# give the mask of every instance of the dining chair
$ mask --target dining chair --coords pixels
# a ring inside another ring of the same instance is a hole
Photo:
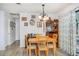
[[[58,37],[56,36],[58,35],[54,33],[52,37],[57,43],[57,39]]]
[[[27,35],[25,35],[25,49],[27,46]]]
[[[35,55],[37,55],[37,40],[36,42],[37,38],[29,38],[28,43],[29,43],[28,47],[29,53],[30,56],[32,54],[32,50],[36,51],[35,52]],[[30,40],[30,41],[29,42],[29,40]]]
[[[29,47],[28,44],[28,38],[27,37],[29,36],[25,35],[25,46],[27,53],[28,56]]]
[[[45,52],[45,55],[48,55],[48,50],[45,39],[44,41],[42,40],[43,41],[39,41],[38,44],[38,54],[40,57],[40,52],[43,51]]]
[[[43,34],[35,34],[36,38],[38,38]]]
[[[47,38],[50,40],[47,41],[47,45],[48,49],[52,49],[52,50],[55,56],[56,50],[56,46],[57,38],[57,34],[53,34],[53,37],[51,38]]]

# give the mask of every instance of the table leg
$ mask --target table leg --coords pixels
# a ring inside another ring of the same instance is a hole
[[[54,57],[56,54],[56,43],[54,41],[54,50],[53,48],[54,52]]]

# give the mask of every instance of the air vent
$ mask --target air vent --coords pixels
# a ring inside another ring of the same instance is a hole
[[[21,3],[16,3],[17,5],[21,5]]]

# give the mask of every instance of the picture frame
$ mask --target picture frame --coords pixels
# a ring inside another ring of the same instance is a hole
[[[42,27],[42,22],[37,22],[37,27]]]
[[[36,15],[31,15],[31,18],[34,18],[32,19],[36,18]]]
[[[16,25],[15,22],[11,21],[10,22],[10,26],[12,30],[14,29]]]
[[[27,17],[22,17],[22,21],[27,21]]]
[[[28,26],[28,22],[26,22],[25,21],[24,26]]]

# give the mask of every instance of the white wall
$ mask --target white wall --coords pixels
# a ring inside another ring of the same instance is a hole
[[[32,33],[39,33],[44,35],[46,33],[43,31],[43,27],[41,28],[37,28],[37,21],[39,21],[38,16],[40,15],[37,13],[20,13],[20,47],[25,47],[25,42],[24,38],[25,34]],[[36,25],[32,26],[30,24],[31,15],[36,15],[35,24]],[[21,17],[22,17],[25,16],[27,17],[27,21],[21,21]],[[52,14],[48,14],[48,16],[52,17],[53,19],[57,17],[57,16]],[[24,22],[28,22],[28,26],[24,26]],[[42,25],[43,25],[43,24],[42,23]]]
[[[25,45],[24,41],[25,43],[24,38],[25,34],[32,33],[38,33],[43,34],[43,28],[37,28],[37,24],[36,23],[38,20],[39,19],[35,19],[35,24],[34,26],[30,25],[30,22],[29,22],[31,18],[31,15],[34,15],[31,13],[20,13],[20,47],[25,47]],[[24,26],[24,22],[26,21],[21,21],[21,17],[22,17],[25,16],[27,17],[27,21],[25,22],[28,22],[28,26]],[[38,14],[33,14],[36,15]]]
[[[8,12],[8,18],[7,16],[8,20],[8,36],[7,45],[10,45],[10,14]]]
[[[6,16],[4,11],[0,10],[0,50],[4,50],[6,45],[5,43],[7,42],[5,42],[7,39],[7,31],[8,33],[7,28],[7,21],[6,23],[7,20],[5,16]]]
[[[5,12],[5,46],[9,45],[8,44],[8,39],[9,41],[8,34],[9,36],[8,29],[8,22],[9,18],[8,20],[9,16],[9,13]]]
[[[15,34],[16,32],[16,39],[14,40],[20,40],[20,18],[19,18],[15,20],[16,24],[16,28],[14,29],[16,29]]]

